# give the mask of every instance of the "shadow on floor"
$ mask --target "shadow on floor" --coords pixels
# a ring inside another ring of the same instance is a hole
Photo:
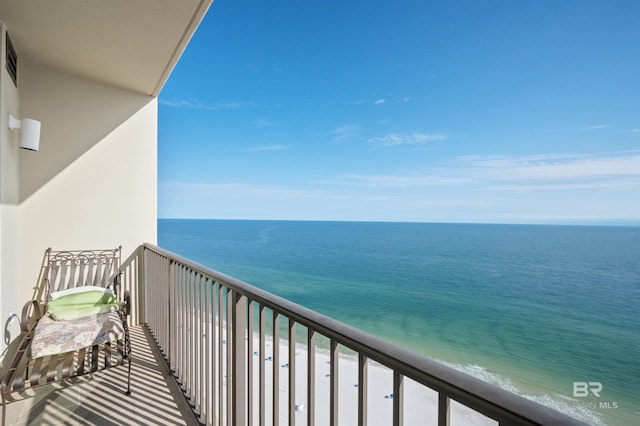
[[[135,326],[130,328],[133,351],[131,385],[132,392],[130,396],[125,395],[127,375],[126,365],[70,380],[62,384],[49,385],[25,392],[7,405],[6,426],[45,425],[197,425],[198,423],[171,375],[170,375],[145,326]]]

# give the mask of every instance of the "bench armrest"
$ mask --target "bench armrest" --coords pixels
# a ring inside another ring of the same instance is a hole
[[[25,304],[22,310],[21,325],[21,331],[26,332],[30,330],[32,326],[34,326],[42,316],[44,313],[43,305],[39,301],[35,300],[31,300]]]

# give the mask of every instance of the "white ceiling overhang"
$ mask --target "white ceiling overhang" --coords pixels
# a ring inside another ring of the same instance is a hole
[[[20,59],[24,59],[80,76],[148,95],[157,96],[190,39],[213,0],[1,0],[0,5],[0,21],[4,22],[18,55],[18,70],[20,65]]]

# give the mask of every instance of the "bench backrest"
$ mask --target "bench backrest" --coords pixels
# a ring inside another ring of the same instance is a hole
[[[121,247],[114,249],[98,250],[54,251],[47,249],[43,263],[43,277],[48,294],[58,291],[83,286],[113,287],[115,277],[119,271],[121,255]]]

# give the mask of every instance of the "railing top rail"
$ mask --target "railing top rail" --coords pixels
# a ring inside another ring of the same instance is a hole
[[[585,426],[586,423],[485,382],[360,330],[261,289],[242,281],[149,243],[144,243],[144,248],[228,287],[269,308],[298,322],[335,341],[420,383],[492,418],[500,419],[508,424],[571,425]]]

